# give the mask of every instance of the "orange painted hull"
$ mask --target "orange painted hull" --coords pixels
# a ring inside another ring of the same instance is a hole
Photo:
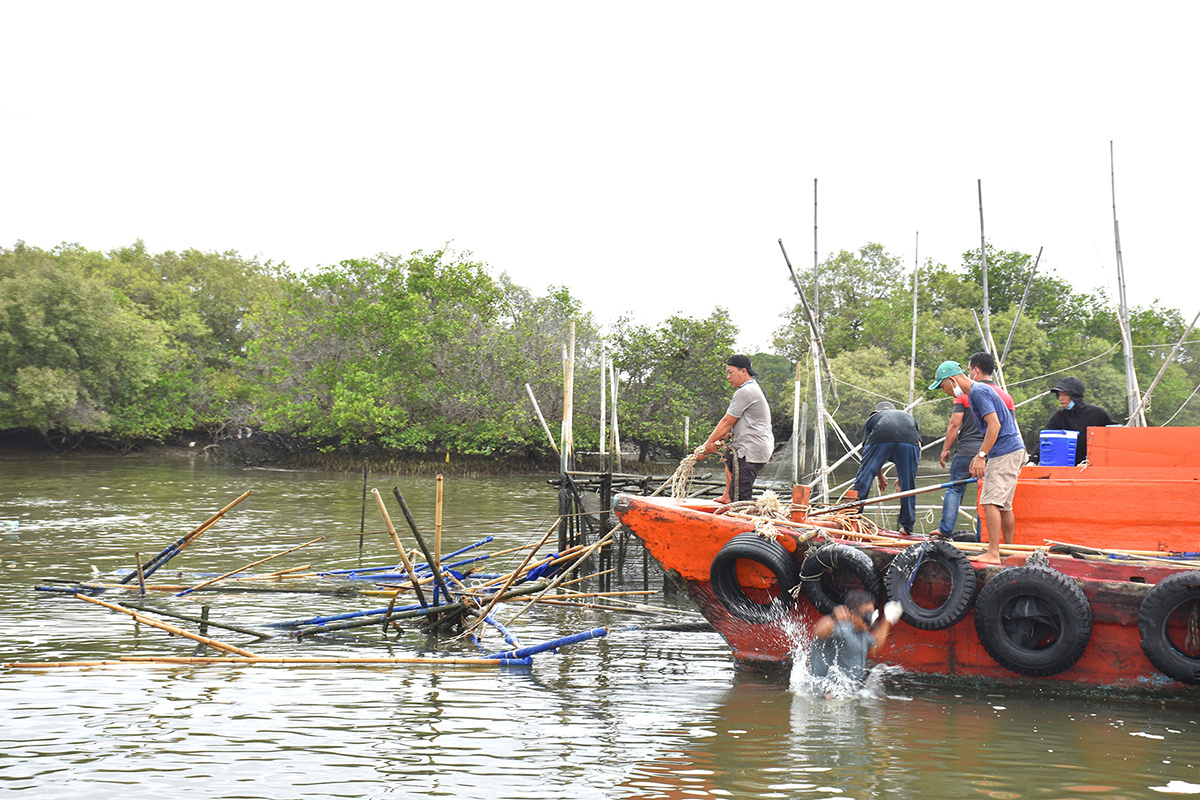
[[[926,631],[900,622],[874,659],[916,672],[958,678],[980,678],[1006,682],[1046,682],[1129,688],[1152,692],[1189,693],[1200,689],[1175,681],[1159,672],[1142,652],[1137,620],[1141,600],[1155,583],[1185,569],[1149,561],[1125,562],[1087,560],[1051,555],[1050,566],[1078,582],[1093,612],[1092,633],[1085,652],[1073,666],[1051,677],[1028,678],[1011,672],[993,660],[978,638],[972,611],[961,621],[944,630]],[[620,495],[614,507],[622,523],[643,541],[653,557],[684,584],[703,614],[725,638],[738,662],[757,668],[788,668],[798,647],[809,640],[812,625],[821,614],[802,594],[778,620],[761,625],[735,617],[719,600],[710,581],[711,566],[720,549],[738,533],[754,530],[751,520],[712,514],[713,503]],[[772,592],[770,575],[740,566],[736,577],[745,594]],[[809,544],[794,530],[781,525],[779,540],[799,568]],[[861,546],[881,568],[899,549]],[[980,586],[999,571],[998,567],[973,563]],[[1021,566],[1025,555],[1009,557],[1000,567]]]
[[[1200,428],[1088,428],[1088,466],[1057,467],[1027,466],[1022,469],[1013,506],[1016,523],[1015,543],[1043,546],[1048,542],[1063,542],[1101,549],[1200,553]]]

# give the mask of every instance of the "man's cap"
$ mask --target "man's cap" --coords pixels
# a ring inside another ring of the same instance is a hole
[[[758,374],[751,368],[751,360],[745,355],[740,354],[730,355],[727,361],[727,365],[745,369],[752,377]]]
[[[945,379],[960,374],[964,374],[964,371],[958,363],[954,361],[943,361],[937,369],[935,380],[928,386],[929,390],[936,390]]]
[[[875,408],[875,412],[879,412],[889,410],[895,410],[896,406],[892,403],[887,401],[882,401],[877,404]]]

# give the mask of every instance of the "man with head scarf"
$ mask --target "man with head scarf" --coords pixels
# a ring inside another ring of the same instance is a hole
[[[1050,419],[1045,428],[1052,430],[1067,430],[1079,432],[1076,443],[1075,464],[1081,463],[1086,459],[1087,453],[1086,428],[1091,427],[1100,427],[1117,424],[1108,411],[1101,407],[1084,403],[1084,385],[1080,379],[1067,377],[1060,380],[1050,391],[1057,396],[1060,408]]]

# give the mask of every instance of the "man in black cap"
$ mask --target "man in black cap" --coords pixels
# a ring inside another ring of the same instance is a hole
[[[774,446],[769,405],[755,378],[756,374],[747,355],[736,354],[729,357],[726,368],[727,381],[736,389],[725,414],[706,441],[694,451],[700,457],[717,451],[717,443],[733,433],[725,459],[726,489],[718,502],[723,503],[751,499],[754,480],[773,452]]]
[[[867,499],[872,482],[877,476],[881,494],[886,488],[887,483],[883,471],[884,464],[890,461],[896,464],[899,487],[902,492],[914,489],[920,451],[921,435],[916,420],[906,411],[897,410],[892,403],[884,401],[877,404],[875,411],[868,416],[863,429],[863,457],[854,484],[859,499]],[[902,532],[911,533],[915,525],[915,496],[902,498],[898,524]]]
[[[1075,463],[1079,464],[1086,459],[1087,451],[1086,428],[1091,427],[1100,427],[1117,424],[1108,411],[1101,407],[1083,403],[1084,385],[1081,380],[1068,376],[1059,381],[1050,391],[1057,396],[1061,408],[1050,419],[1046,427],[1052,430],[1070,430],[1078,432],[1075,457]]]

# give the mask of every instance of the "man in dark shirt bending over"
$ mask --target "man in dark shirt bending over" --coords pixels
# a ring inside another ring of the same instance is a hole
[[[883,465],[889,461],[896,464],[900,491],[914,490],[920,451],[921,434],[915,419],[906,411],[897,410],[893,404],[885,401],[879,403],[863,425],[863,459],[853,485],[859,499],[867,499],[872,481],[877,478],[881,494],[886,488],[886,480],[883,473]],[[903,532],[911,533],[915,525],[915,496],[902,498],[898,524]]]

